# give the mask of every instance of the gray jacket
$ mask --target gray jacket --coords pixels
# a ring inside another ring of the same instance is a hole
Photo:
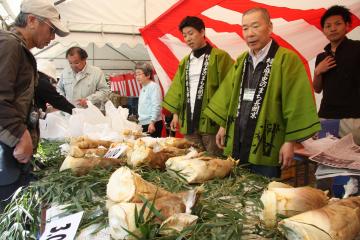
[[[57,88],[58,92],[62,95],[66,97],[67,100],[76,106],[76,100],[80,99],[85,98],[92,102],[95,105],[99,107],[102,103],[106,101],[110,92],[109,86],[107,85],[104,74],[100,68],[93,66],[87,64],[81,74],[81,76],[77,81],[74,73],[70,67],[64,69],[61,75]]]

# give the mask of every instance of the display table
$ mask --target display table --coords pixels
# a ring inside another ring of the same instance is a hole
[[[46,167],[36,173],[40,179],[19,192],[4,214],[0,218],[1,225],[0,236],[7,236],[7,239],[37,239],[39,236],[41,220],[41,209],[56,204],[62,205],[69,204],[67,208],[68,213],[84,212],[79,231],[87,226],[97,223],[104,227],[108,225],[108,218],[106,205],[106,187],[109,177],[115,169],[94,169],[86,175],[78,177],[74,175],[69,171],[59,172],[59,166],[64,158],[60,156],[59,145],[49,142],[41,142],[37,159],[45,162]],[[249,173],[244,169],[237,167],[227,178],[208,181],[203,185],[204,191],[193,212],[199,219],[196,225],[182,234],[191,236],[195,239],[212,239],[215,235],[217,239],[239,239],[239,235],[249,239],[285,239],[277,229],[265,229],[259,218],[261,207],[260,197],[269,180],[261,176]],[[187,190],[199,185],[190,185],[166,172],[144,168],[140,168],[136,170],[144,179],[172,192]],[[155,232],[159,225],[154,224],[147,226]],[[155,237],[149,237],[143,239],[160,239],[160,235]],[[175,235],[166,239],[176,239],[180,235]]]

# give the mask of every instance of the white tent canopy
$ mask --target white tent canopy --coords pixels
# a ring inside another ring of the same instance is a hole
[[[126,71],[133,69],[135,61],[148,61],[149,57],[146,50],[138,29],[143,27],[169,8],[177,0],[134,0],[130,1],[118,0],[54,0],[54,2],[61,15],[61,19],[67,26],[71,32],[69,36],[62,38],[57,37],[50,45],[43,49],[34,49],[33,52],[37,59],[48,59],[54,61],[59,71],[66,66],[65,53],[69,47],[77,45],[82,46],[88,53],[90,63],[98,66],[108,73],[116,73]],[[0,0],[0,14],[7,24],[11,24],[19,12],[21,0]]]

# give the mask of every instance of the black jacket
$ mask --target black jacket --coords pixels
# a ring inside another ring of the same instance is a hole
[[[61,95],[57,92],[55,87],[51,84],[46,74],[39,72],[38,86],[35,90],[35,99],[37,107],[41,108],[44,111],[46,111],[46,103],[50,104],[57,109],[72,114],[72,109],[76,107],[68,101],[65,97]]]

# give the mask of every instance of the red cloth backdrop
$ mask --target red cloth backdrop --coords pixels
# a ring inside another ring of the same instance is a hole
[[[166,92],[171,84],[171,81],[175,74],[179,62],[185,55],[190,53],[191,49],[186,46],[183,37],[178,29],[178,25],[183,18],[188,15],[198,16],[204,20],[206,28],[206,39],[213,45],[226,51],[235,59],[243,52],[249,50],[242,35],[242,14],[248,9],[254,7],[265,7],[270,13],[271,19],[273,23],[273,37],[280,45],[293,50],[298,54],[305,64],[306,69],[309,75],[313,72],[312,67],[314,66],[316,55],[321,52],[328,41],[322,32],[320,24],[320,18],[327,8],[335,4],[345,5],[351,10],[353,22],[349,34],[350,39],[360,40],[360,0],[338,1],[329,0],[315,1],[293,0],[289,1],[279,0],[208,0],[204,1],[194,0],[179,0],[176,4],[152,22],[140,30],[150,56],[153,65]]]
[[[125,73],[127,74],[122,74],[114,76],[110,76],[110,83],[111,91],[117,93],[122,96],[134,96],[138,97],[141,89],[141,85],[137,82],[135,78],[134,73]]]

